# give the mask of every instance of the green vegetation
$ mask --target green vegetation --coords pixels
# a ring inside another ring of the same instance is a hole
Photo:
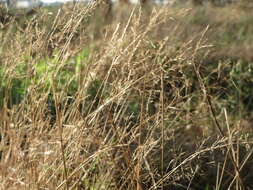
[[[65,189],[69,190],[96,189],[177,189],[209,190],[228,189],[252,189],[253,165],[252,147],[253,75],[252,67],[253,11],[243,8],[241,4],[234,4],[223,7],[216,7],[208,5],[189,8],[190,4],[181,4],[173,7],[116,5],[108,18],[107,5],[101,2],[85,6],[64,6],[59,11],[52,8],[38,10],[36,14],[20,18],[10,17],[2,19],[0,34],[0,119],[0,189]]]

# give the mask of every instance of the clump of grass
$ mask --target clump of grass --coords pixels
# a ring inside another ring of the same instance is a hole
[[[217,56],[215,61],[215,48],[209,45],[216,34],[210,34],[203,22],[183,20],[190,11],[182,9],[177,13],[166,7],[157,7],[153,9],[129,6],[129,12],[124,8],[114,15],[115,20],[101,20],[100,3],[96,2],[87,6],[67,6],[49,16],[48,10],[43,10],[37,15],[9,24],[2,36],[5,43],[1,44],[0,87],[1,109],[0,148],[1,188],[40,189],[185,189],[247,189],[252,188],[250,169],[252,165],[251,137],[237,131],[242,127],[240,120],[251,109],[250,104],[251,98],[249,86],[252,74],[250,64],[238,59],[231,61]],[[189,25],[195,27],[191,35],[185,30]]]

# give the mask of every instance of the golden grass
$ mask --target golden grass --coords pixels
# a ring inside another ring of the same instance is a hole
[[[244,111],[240,106],[236,113],[229,110],[229,99],[220,99],[220,94],[227,86],[227,69],[232,65],[224,60],[223,65],[218,62],[211,65],[205,63],[212,47],[208,40],[209,29],[205,26],[188,35],[183,20],[192,11],[183,8],[176,13],[167,7],[159,7],[143,9],[139,7],[124,7],[109,20],[102,18],[101,5],[95,3],[87,6],[77,7],[67,6],[53,15],[47,10],[42,10],[31,18],[23,18],[23,21],[10,20],[3,28],[1,36],[0,73],[1,86],[0,155],[0,189],[120,189],[227,189],[252,189],[251,177],[252,161],[252,137],[247,133],[240,133],[240,121],[243,117]],[[19,102],[12,98],[19,92],[14,86],[25,89]]]

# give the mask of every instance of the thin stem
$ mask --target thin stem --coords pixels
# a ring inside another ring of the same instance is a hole
[[[162,134],[161,139],[161,176],[163,179],[164,175],[164,73],[162,69],[161,71],[161,90],[160,99],[161,119],[161,130]],[[162,184],[162,190],[164,189],[164,185],[162,182],[161,186]]]
[[[66,182],[66,190],[69,190],[68,175],[66,163],[65,152],[64,144],[63,139],[62,133],[63,135],[62,121],[61,110],[59,108],[59,102],[58,97],[56,93],[54,82],[53,83],[52,87],[53,89],[54,100],[56,112],[56,121],[59,131],[60,141],[61,155],[63,163],[64,171],[64,179]]]

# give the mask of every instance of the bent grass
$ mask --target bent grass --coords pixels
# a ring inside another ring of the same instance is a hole
[[[221,60],[208,64],[211,46],[208,45],[208,31],[201,30],[188,36],[183,23],[178,22],[191,12],[186,8],[176,14],[168,8],[155,7],[154,9],[134,7],[126,19],[126,14],[119,13],[122,17],[115,15],[115,21],[92,22],[99,19],[97,15],[102,5],[95,3],[84,7],[68,6],[64,7],[51,16],[46,9],[21,22],[12,21],[6,25],[2,34],[0,73],[1,120],[0,139],[1,146],[0,151],[0,172],[1,189],[147,189],[225,189],[229,187],[236,189],[252,188],[250,180],[252,176],[245,171],[251,169],[252,155],[250,137],[246,138],[236,129],[241,127],[236,116],[239,111],[229,103],[238,100],[241,105],[239,110],[241,117],[251,108],[244,103],[250,96],[241,94],[239,99],[234,99],[234,92],[238,93],[243,88],[248,89],[247,82],[242,80],[236,84],[236,90],[226,80],[239,79],[235,68],[240,64],[240,59],[232,62]],[[252,71],[240,69],[243,79],[250,79]],[[222,135],[214,131],[218,127]],[[180,39],[184,33],[184,40]],[[231,109],[225,109],[229,105]]]

